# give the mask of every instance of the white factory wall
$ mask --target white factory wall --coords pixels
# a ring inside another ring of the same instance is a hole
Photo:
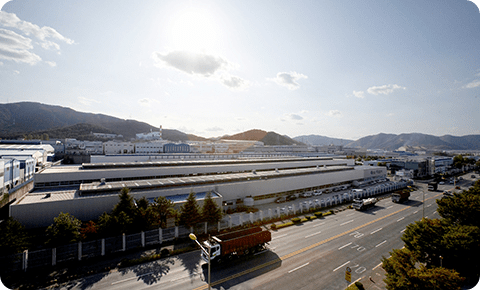
[[[329,184],[351,181],[359,179],[385,176],[386,172],[386,168],[382,167],[364,167],[357,169],[340,171],[325,173],[313,174],[279,178],[275,178],[229,183],[214,184],[206,186],[187,187],[159,190],[132,192],[133,198],[140,198],[144,196],[148,198],[162,196],[168,196],[180,194],[187,194],[192,191],[197,192],[204,192],[214,190],[224,197],[218,202],[242,199],[248,196],[257,196],[272,193],[282,192]],[[68,212],[81,220],[85,221],[96,219],[104,212],[110,212],[114,205],[118,203],[118,194],[103,195],[88,197],[77,197],[72,199],[22,204],[15,204],[10,207],[11,211],[11,216],[18,220],[28,228],[46,226],[50,225],[55,217],[61,212]],[[262,200],[257,203],[271,202],[271,200]]]

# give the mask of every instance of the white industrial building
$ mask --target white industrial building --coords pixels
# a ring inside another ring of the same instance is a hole
[[[48,226],[60,212],[67,212],[84,221],[95,220],[104,212],[109,212],[118,201],[118,194],[123,187],[130,188],[132,196],[137,199],[143,197],[151,199],[160,196],[169,197],[188,194],[192,192],[198,193],[211,191],[217,194],[224,209],[242,204],[245,199],[253,199],[255,205],[273,202],[279,196],[299,193],[312,190],[331,188],[342,185],[361,184],[368,181],[386,178],[386,167],[354,166],[354,160],[341,158],[299,158],[187,161],[86,164],[79,166],[59,166],[50,168],[35,176],[35,188],[45,188],[31,192],[22,199],[11,205],[10,210],[11,215],[27,227],[35,227]]]

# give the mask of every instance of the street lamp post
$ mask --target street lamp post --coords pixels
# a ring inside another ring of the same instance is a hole
[[[423,190],[423,217],[421,218],[424,218],[425,214],[425,193]]]
[[[203,253],[208,256],[208,289],[211,290],[211,277],[210,273],[211,259],[211,248],[209,245],[208,250],[203,247],[198,241],[196,235],[192,233],[190,233],[189,237],[199,245]]]

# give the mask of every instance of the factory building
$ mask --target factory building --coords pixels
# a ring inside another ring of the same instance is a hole
[[[133,197],[137,199],[143,197],[150,199],[160,196],[170,198],[187,195],[191,192],[197,193],[214,192],[216,200],[224,210],[252,200],[254,205],[269,203],[281,196],[300,193],[312,190],[334,188],[343,185],[359,184],[374,180],[378,180],[386,177],[386,168],[373,166],[354,166],[354,159],[318,157],[319,158],[288,158],[266,159],[182,161],[87,164],[80,166],[59,166],[50,168],[35,176],[35,190],[10,206],[10,215],[28,227],[48,226],[60,212],[67,212],[84,221],[97,219],[102,213],[111,211],[118,200],[118,194],[123,187],[128,187]]]

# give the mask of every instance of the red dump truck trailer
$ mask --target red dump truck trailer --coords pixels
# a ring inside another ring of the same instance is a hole
[[[254,227],[252,228],[246,229],[213,236],[209,239],[203,242],[204,248],[208,250],[210,247],[210,260],[213,262],[219,262],[227,260],[237,255],[245,255],[264,250],[266,243],[271,242],[271,232],[260,227]],[[202,251],[201,258],[208,263],[208,256]]]
[[[410,196],[410,192],[405,190],[406,191],[401,190],[403,191],[398,191],[393,193],[391,199],[392,197],[392,201],[396,203],[402,203],[405,201],[407,201]]]

